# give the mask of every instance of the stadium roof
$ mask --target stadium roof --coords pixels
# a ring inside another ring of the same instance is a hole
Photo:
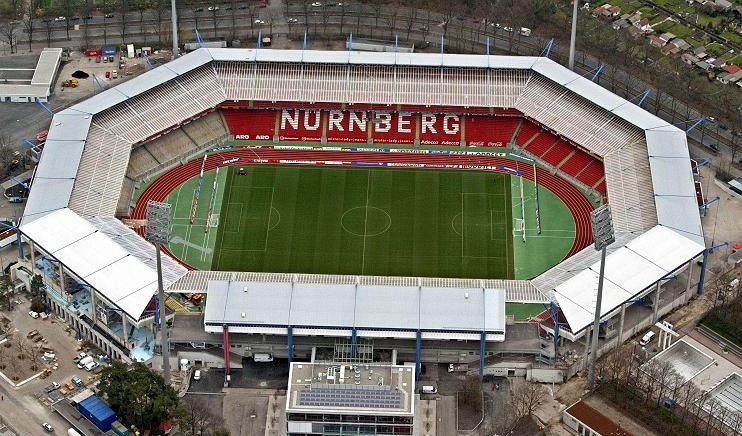
[[[258,333],[261,328],[273,329],[277,328],[349,330],[356,327],[360,335],[373,335],[373,331],[383,331],[385,336],[401,333],[403,337],[415,336],[409,332],[424,331],[423,337],[439,337],[435,334],[479,334],[486,331],[488,340],[503,341],[505,333],[505,293],[502,289],[377,286],[342,284],[210,281],[204,319],[207,332],[221,332],[224,325],[230,326],[230,331]]]
[[[80,279],[97,290],[107,300],[118,307],[135,320],[139,319],[157,289],[157,275],[154,266],[154,247],[145,241],[121,223],[114,227],[99,229],[95,224],[103,225],[107,223],[91,223],[69,209],[64,208],[21,226],[21,232],[42,250],[59,261]],[[168,284],[186,272],[185,268],[166,256],[163,260],[164,282]],[[136,251],[128,242],[133,236],[137,236]]]
[[[601,308],[601,317],[609,314],[625,302],[641,294],[661,279],[670,277],[674,271],[704,251],[703,246],[663,226],[657,226],[620,247],[606,258],[604,287]],[[599,260],[554,288],[554,296],[562,311],[573,333],[577,333],[593,322],[595,314],[595,305],[600,265]]]
[[[253,49],[205,49],[200,49],[107,90],[55,115],[27,204],[22,223],[28,224],[58,209],[67,208],[83,217],[113,217],[125,176],[131,147],[226,101],[253,100],[385,104],[456,107],[511,107],[603,158],[607,188],[619,237],[626,241],[659,225],[685,236],[700,246],[704,243],[694,190],[685,132],[547,58],[534,57]],[[533,283],[552,284],[580,273],[554,269],[543,274]],[[596,253],[586,249],[580,255],[584,264],[597,260]],[[555,287],[536,285],[543,294],[550,294]]]

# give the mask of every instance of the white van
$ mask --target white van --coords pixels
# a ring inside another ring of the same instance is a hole
[[[67,432],[68,436],[82,436],[81,434],[74,429],[73,428],[69,428]]]
[[[645,334],[639,342],[639,344],[643,347],[649,344],[652,340],[655,335],[654,331],[649,331],[649,332]]]
[[[86,357],[79,361],[77,365],[78,368],[81,369],[85,368],[89,363],[94,361],[93,357],[89,356],[86,356]]]
[[[195,370],[193,377],[194,382],[195,381],[199,381],[201,378],[201,371],[199,370]]]
[[[94,369],[98,366],[98,363],[94,361],[91,361],[85,365],[85,369],[88,371],[92,371]]]
[[[422,388],[422,393],[425,394],[434,394],[438,392],[436,387],[431,385],[423,385]]]
[[[272,362],[274,359],[271,353],[255,353],[253,356],[255,362]]]

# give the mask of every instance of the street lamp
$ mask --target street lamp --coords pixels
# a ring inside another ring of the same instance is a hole
[[[172,56],[173,60],[179,56],[178,39],[177,11],[176,6],[176,0],[171,0],[171,22],[173,42]]]
[[[591,223],[595,249],[601,251],[601,256],[599,277],[594,320],[593,324],[589,358],[588,379],[588,388],[593,389],[595,381],[595,364],[597,356],[597,348],[601,314],[601,306],[605,265],[607,247],[615,241],[610,206],[606,204],[591,212]]]
[[[155,245],[156,251],[157,278],[158,284],[159,315],[162,355],[163,361],[162,366],[163,376],[166,384],[170,383],[170,370],[168,334],[167,329],[165,303],[165,296],[163,284],[161,260],[161,244],[165,244],[168,242],[171,224],[171,208],[170,204],[150,200],[147,204],[146,217],[147,215],[146,239]]]

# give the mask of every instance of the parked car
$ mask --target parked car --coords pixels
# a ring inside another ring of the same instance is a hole
[[[31,339],[39,334],[38,330],[36,330],[34,329],[27,334],[27,338],[30,339]]]
[[[93,361],[92,361],[85,365],[85,369],[88,371],[91,371],[100,365],[97,362]]]
[[[54,432],[54,429],[52,425],[48,423],[44,422],[42,425],[43,429],[47,432],[52,433],[50,432]]]
[[[39,318],[39,314],[37,312],[33,311],[29,311],[29,315],[33,318],[35,319]]]
[[[218,11],[220,10],[219,6],[209,6],[208,9],[208,11],[213,11],[211,12]]]
[[[66,20],[67,19],[63,16],[59,16],[54,19],[55,22],[61,22]]]
[[[53,382],[53,383],[45,388],[46,393],[50,393],[60,388],[61,386],[59,383],[55,382]]]
[[[193,380],[195,381],[199,381],[201,378],[201,372],[200,370],[196,370],[194,373]]]
[[[79,387],[85,386],[81,378],[77,376],[73,376],[71,379],[71,382],[75,385]]]
[[[112,71],[111,77],[114,79],[118,78],[118,72],[116,71]]]

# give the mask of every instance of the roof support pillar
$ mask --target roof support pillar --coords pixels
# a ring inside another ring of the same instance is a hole
[[[659,304],[661,293],[661,280],[658,280],[656,284],[655,293],[655,297],[653,307],[653,311],[652,322],[653,324],[657,322],[658,314]]]
[[[704,285],[706,268],[708,259],[708,250],[703,250],[703,256],[701,268],[699,277],[699,281],[697,287],[697,294],[702,296],[704,289]]]
[[[231,373],[230,364],[230,355],[229,332],[229,326],[225,324],[223,327],[223,345],[224,351],[225,373],[228,377]]]
[[[420,380],[421,370],[421,330],[418,329],[416,333],[416,355],[415,359],[416,365],[415,372],[416,380]]]
[[[554,346],[554,355],[556,359],[556,355],[559,341],[559,308],[554,302],[550,302],[550,311],[552,319],[554,323],[554,340],[553,338]]]
[[[352,329],[351,346],[351,353],[354,357],[355,356],[357,352],[357,329],[354,325]]]
[[[693,269],[694,259],[690,259],[688,263],[687,273],[686,296],[686,302],[691,299],[690,298],[691,294],[690,292],[693,273]]]
[[[17,227],[16,230],[17,237],[18,253],[18,258],[23,260],[24,256],[22,239],[22,235],[21,232]]]
[[[626,302],[621,305],[620,319],[619,323],[618,336],[618,345],[622,344],[623,340],[623,333],[625,317]]]
[[[292,326],[288,326],[287,331],[287,345],[288,363],[291,364],[293,360],[293,330]]]
[[[479,351],[480,356],[479,361],[480,371],[480,381],[483,380],[484,372],[485,353],[486,337],[486,332],[482,330],[481,334],[480,343],[480,353]]]

